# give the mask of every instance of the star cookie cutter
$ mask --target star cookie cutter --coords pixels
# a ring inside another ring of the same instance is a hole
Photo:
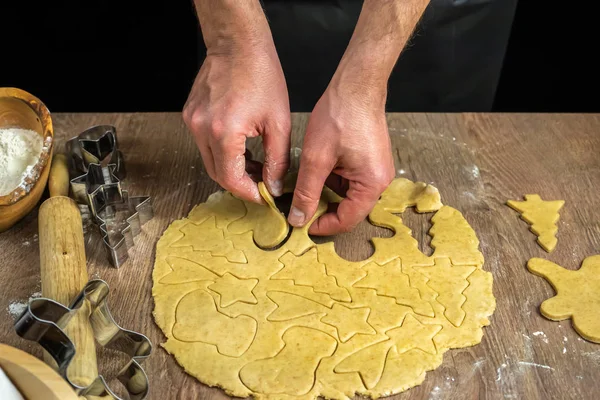
[[[115,175],[115,166],[109,165],[104,167],[99,164],[90,164],[86,173],[70,180],[70,184],[73,197],[76,202],[80,204],[86,204],[89,208],[90,212],[96,220],[100,210],[108,204],[118,202],[122,200],[122,191],[120,179]]]
[[[88,282],[69,307],[47,298],[31,299],[27,307],[15,322],[15,328],[18,335],[25,339],[39,343],[51,356],[56,362],[59,374],[66,380],[79,396],[97,396],[111,399],[124,400],[113,392],[102,375],[98,375],[89,386],[79,386],[71,381],[68,374],[68,368],[76,353],[76,347],[64,330],[70,320],[86,301],[90,307],[90,323],[96,340],[101,346],[127,354],[131,359],[119,372],[117,378],[127,391],[130,400],[144,400],[149,392],[148,378],[141,364],[152,353],[152,343],[145,335],[124,329],[116,323],[111,314],[106,300],[109,293],[109,287],[105,281],[97,279]]]
[[[115,175],[120,179],[124,179],[126,175],[125,166],[122,153],[118,148],[117,133],[116,128],[111,125],[97,125],[89,128],[66,142],[66,149],[68,154],[70,154],[70,168],[73,175],[87,173],[90,165],[97,164],[104,166],[112,165],[115,171]]]
[[[141,231],[141,227],[154,216],[151,198],[147,196],[130,196],[127,190],[122,189],[120,180],[115,174],[116,167],[112,165],[104,166],[97,164],[88,164],[88,172],[71,180],[71,188],[75,201],[79,203],[82,210],[82,218],[88,215],[98,227],[103,237],[104,246],[111,265],[116,268],[120,268],[129,258],[128,250],[134,246],[134,239]],[[87,205],[87,213],[82,208]]]

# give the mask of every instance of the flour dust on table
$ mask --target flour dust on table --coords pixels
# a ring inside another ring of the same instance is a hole
[[[492,275],[482,269],[484,261],[476,234],[459,211],[442,203],[438,190],[431,185],[400,178],[391,183],[369,216],[371,224],[392,229],[395,233],[391,238],[372,238],[375,253],[366,260],[351,263],[336,254],[333,243],[315,244],[307,234],[310,224],[327,210],[328,203],[339,202],[341,198],[325,187],[316,216],[303,228],[291,228],[262,183],[258,185],[267,205],[245,203],[227,192],[217,192],[193,209],[185,219],[174,221],[158,241],[153,277],[154,317],[167,339],[162,345],[188,373],[207,385],[220,387],[231,396],[262,398],[345,399],[357,393],[374,398],[399,393],[423,382],[426,372],[439,367],[446,351],[478,344],[496,306],[492,290]],[[433,213],[431,229],[433,256],[425,256],[398,214],[413,206],[421,213]],[[288,193],[293,186],[293,175],[285,186]]]

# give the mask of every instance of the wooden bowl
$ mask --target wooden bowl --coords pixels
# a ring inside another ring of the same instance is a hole
[[[4,196],[0,196],[0,232],[6,231],[27,214],[37,205],[43,193],[47,183],[54,146],[53,126],[49,110],[38,98],[23,90],[16,88],[0,88],[0,129],[13,128],[29,129],[38,133],[43,139],[43,146],[40,158],[30,174],[25,178],[23,184],[10,193]]]
[[[76,400],[79,398],[64,379],[52,368],[37,358],[25,352],[10,346],[4,344],[0,344],[0,367],[23,398],[27,400],[43,399],[48,400]]]

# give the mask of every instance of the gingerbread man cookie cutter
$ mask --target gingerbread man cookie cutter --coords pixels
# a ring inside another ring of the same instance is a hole
[[[101,346],[127,354],[131,358],[118,373],[117,378],[124,386],[131,400],[144,400],[149,392],[148,378],[141,364],[152,353],[152,344],[145,335],[129,330],[124,329],[116,323],[111,314],[106,300],[109,293],[109,287],[105,281],[97,279],[89,281],[68,307],[50,299],[44,298],[31,299],[26,309],[15,322],[16,333],[25,339],[39,343],[57,363],[58,372],[79,396],[94,396],[124,400],[111,389],[102,375],[98,375],[89,386],[80,386],[71,381],[68,374],[68,368],[76,353],[76,347],[64,330],[75,313],[87,302],[90,308],[89,320],[96,340]]]

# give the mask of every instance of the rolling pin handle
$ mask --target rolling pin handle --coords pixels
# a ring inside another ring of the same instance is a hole
[[[52,163],[49,179],[50,198],[43,202],[38,213],[41,276],[43,296],[68,306],[89,281],[86,263],[84,237],[81,214],[75,201],[68,197],[69,189],[69,177],[66,156],[57,153]],[[67,372],[71,382],[82,387],[87,387],[97,378],[98,373],[94,332],[89,321],[90,315],[90,306],[86,301],[63,329],[76,347],[76,352]],[[54,361],[46,352],[44,358],[48,364],[56,366]]]
[[[61,196],[69,197],[69,174],[68,170],[67,159],[64,154],[56,154],[53,158],[49,175],[48,182],[50,197]]]

